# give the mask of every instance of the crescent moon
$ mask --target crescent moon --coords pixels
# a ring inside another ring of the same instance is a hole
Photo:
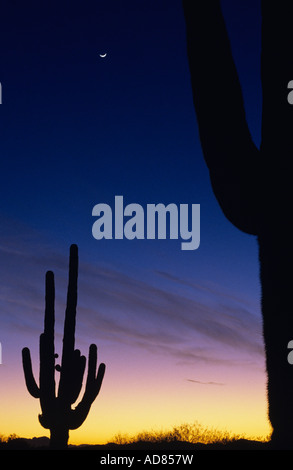
[[[99,55],[101,58],[105,58],[107,54],[107,53],[103,54],[99,54]]]

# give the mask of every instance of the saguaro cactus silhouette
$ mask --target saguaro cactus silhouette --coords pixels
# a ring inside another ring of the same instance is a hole
[[[78,398],[81,390],[86,363],[86,359],[75,347],[75,332],[77,296],[78,258],[78,248],[74,244],[70,248],[69,277],[64,328],[63,345],[61,365],[55,365],[55,359],[59,356],[55,354],[54,343],[54,325],[55,317],[54,312],[55,290],[53,273],[49,270],[46,275],[44,332],[40,336],[40,369],[38,386],[33,376],[30,352],[28,348],[22,349],[24,375],[28,391],[34,397],[40,399],[42,413],[39,417],[39,421],[44,428],[50,429],[50,447],[57,449],[66,448],[69,436],[69,430],[78,428],[85,420],[92,404],[100,390],[105,370],[105,366],[102,362],[99,366],[97,374],[97,348],[95,344],[90,345],[89,351],[87,379],[84,394],[79,404],[74,409],[70,408]],[[55,370],[60,372],[59,388],[56,395]]]
[[[239,229],[249,234],[256,235],[258,240],[262,294],[263,331],[265,348],[268,385],[269,418],[273,428],[271,440],[275,448],[293,448],[293,367],[287,360],[289,341],[293,339],[292,284],[292,269],[293,259],[292,238],[293,232],[291,220],[293,187],[292,181],[293,129],[293,108],[288,99],[288,84],[293,78],[293,63],[292,56],[293,34],[292,24],[293,2],[288,0],[277,2],[262,0],[262,35],[261,76],[263,97],[261,146],[257,148],[251,137],[246,118],[242,92],[221,9],[220,0],[183,0],[187,37],[187,47],[194,103],[203,153],[210,173],[211,183],[216,197],[226,217]]]

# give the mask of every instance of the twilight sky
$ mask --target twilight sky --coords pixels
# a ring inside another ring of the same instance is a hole
[[[70,435],[70,442],[104,442],[119,432],[132,434],[145,429],[164,429],[180,423],[193,421],[250,435],[265,435],[270,431],[266,416],[265,382],[256,239],[240,232],[225,219],[213,195],[199,142],[192,100],[186,51],[184,19],[180,0],[103,1],[14,2],[3,1],[0,23],[0,81],[2,85],[1,125],[0,240],[0,336],[3,358],[0,367],[0,434],[48,435],[38,422],[39,404],[26,391],[21,366],[21,348],[28,345],[33,353],[35,377],[38,377],[38,340],[43,327],[45,271],[53,269],[56,279],[56,350],[60,352],[66,293],[69,245],[76,242],[79,246],[80,266],[76,343],[85,355],[91,341],[98,345],[101,361],[106,362],[107,369],[102,389],[84,425]],[[99,203],[107,203],[113,208],[115,195],[123,195],[125,203],[201,204],[201,245],[196,251],[181,251],[180,240],[95,240],[92,235],[92,208]],[[248,121],[255,143],[259,144],[261,109],[260,64],[260,3],[252,0],[223,0],[222,4],[244,93]],[[219,93],[215,71],[215,93]]]

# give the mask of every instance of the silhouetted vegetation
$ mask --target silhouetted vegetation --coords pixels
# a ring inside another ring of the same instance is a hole
[[[287,84],[293,77],[293,72],[291,55],[293,2],[287,1],[283,5],[263,0],[261,4],[262,12],[262,49],[261,54],[262,114],[261,143],[258,149],[251,136],[247,121],[241,86],[232,53],[230,42],[221,8],[220,0],[201,1],[183,0],[187,34],[187,45],[193,97],[202,149],[209,171],[213,191],[225,216],[236,227],[244,232],[257,237],[259,249],[263,326],[268,384],[269,417],[273,430],[272,439],[276,448],[293,448],[293,402],[292,398],[293,380],[292,366],[287,361],[288,342],[293,339],[292,290],[292,266],[293,260],[291,211],[293,190],[291,165],[293,149],[292,131],[293,121],[292,105],[287,100]]]
[[[20,437],[15,434],[12,434],[7,437],[3,436],[0,436],[0,450],[22,450],[45,449],[49,449],[49,438],[45,437],[35,438],[29,439]]]
[[[101,363],[96,376],[97,360],[97,347],[93,343],[89,348],[88,371],[84,394],[79,404],[72,410],[71,405],[76,401],[80,393],[86,364],[86,358],[80,354],[79,350],[74,349],[77,295],[78,259],[78,250],[76,245],[72,245],[70,249],[69,276],[66,311],[65,316],[62,358],[61,365],[55,365],[55,360],[58,356],[54,350],[54,305],[55,297],[54,274],[49,270],[46,275],[45,313],[44,331],[40,337],[40,377],[39,386],[37,385],[32,372],[32,366],[29,348],[24,348],[22,352],[23,358],[23,366],[27,388],[32,396],[40,399],[42,413],[39,417],[39,421],[44,428],[50,429],[50,447],[57,449],[66,448],[69,436],[69,430],[78,428],[85,420],[92,404],[99,392],[105,371],[105,365]],[[57,395],[55,388],[55,370],[61,373]]]
[[[196,422],[192,424],[183,424],[178,426],[174,426],[171,430],[163,431],[149,431],[141,432],[134,436],[119,434],[115,435],[112,442],[119,445],[125,445],[141,443],[155,444],[162,443],[167,443],[172,444],[176,443],[195,444],[221,444],[225,445],[240,441],[247,440],[246,435],[232,434],[231,432],[219,430],[215,428],[206,427],[199,423]],[[267,442],[268,439],[264,440],[256,437],[252,440],[260,442]]]
[[[181,450],[185,449],[190,451],[195,450],[266,450],[269,444],[269,438],[263,439],[257,437],[249,439],[244,435],[233,434],[227,431],[223,431],[212,428],[206,427],[196,422],[193,424],[183,424],[166,431],[150,431],[141,432],[133,436],[118,434],[109,442],[103,445],[71,445],[67,448],[71,450],[117,450],[121,449],[146,450]],[[45,437],[29,439],[20,438],[16,435],[12,435],[7,438],[2,437],[0,441],[0,449],[9,449],[36,450],[49,449],[49,439]]]

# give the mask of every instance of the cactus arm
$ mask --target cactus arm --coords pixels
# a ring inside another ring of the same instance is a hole
[[[78,264],[78,251],[76,245],[71,245],[70,250],[69,273],[69,277],[67,295],[67,302],[66,306],[64,326],[63,347],[62,352],[61,373],[58,392],[58,397],[63,400],[66,400],[71,393],[71,388],[74,371],[72,371],[72,366],[74,359],[75,330],[76,320],[77,292]]]
[[[69,428],[74,429],[78,428],[83,423],[87,416],[93,402],[99,393],[105,372],[105,366],[104,362],[99,365],[98,371],[96,374],[97,362],[97,348],[95,344],[92,344],[89,349],[88,368],[88,372],[86,385],[84,394],[80,402],[75,409],[71,412]]]
[[[54,325],[55,321],[54,312],[55,295],[54,276],[52,272],[48,271],[46,275],[45,302],[45,309],[44,332],[40,336],[40,378],[41,404],[45,407],[53,401],[55,397],[55,363],[54,340]]]
[[[236,148],[238,148],[240,142],[249,148],[254,146],[247,124],[241,87],[235,64],[233,58],[228,35],[220,5],[220,0],[200,0],[196,2],[192,0],[183,0],[183,4],[186,22],[187,48],[196,112],[199,117],[198,123],[205,147],[208,151],[206,156],[208,166],[219,165],[232,165],[235,169],[239,164],[239,158],[237,153],[231,154],[227,151],[221,155],[221,161],[218,161],[219,155],[219,149],[215,155],[210,150],[209,144],[215,147],[220,144],[223,150],[228,146],[227,142],[237,143]],[[208,133],[217,139],[214,145],[210,142]]]
[[[64,329],[63,346],[63,357],[70,356],[73,352],[74,348],[75,336],[76,316],[77,298],[77,290],[78,268],[78,253],[76,245],[71,245],[70,250],[69,277],[67,296],[67,303],[65,315]]]
[[[52,414],[54,409],[55,395],[54,363],[54,354],[52,354],[52,346],[46,335],[44,333],[40,335],[40,402],[42,411],[42,415],[45,421]]]
[[[31,360],[30,351],[28,348],[23,348],[22,353],[22,360],[25,379],[26,385],[29,392],[34,398],[40,398],[40,390],[35,381],[32,370],[32,364]]]
[[[49,271],[46,273],[45,294],[45,308],[44,331],[40,336],[39,346],[40,364],[40,402],[42,413],[39,417],[39,420],[43,427],[50,428],[51,424],[51,420],[54,412],[55,392],[55,364],[54,341],[54,331],[55,315],[54,311],[55,295],[54,277],[53,272]]]
[[[186,23],[187,50],[194,104],[203,154],[210,173],[211,183],[216,197],[226,217],[236,226],[247,233],[256,234],[258,230],[259,208],[256,203],[257,181],[259,169],[259,152],[252,140],[246,120],[243,98],[239,79],[233,58],[226,28],[220,5],[220,0],[201,0],[197,1],[189,0],[182,0]]]
[[[100,390],[105,371],[105,366],[102,362],[99,366],[97,375],[96,376],[97,362],[97,347],[95,344],[91,344],[89,349],[88,368],[88,373],[84,398],[92,403],[97,396]]]

